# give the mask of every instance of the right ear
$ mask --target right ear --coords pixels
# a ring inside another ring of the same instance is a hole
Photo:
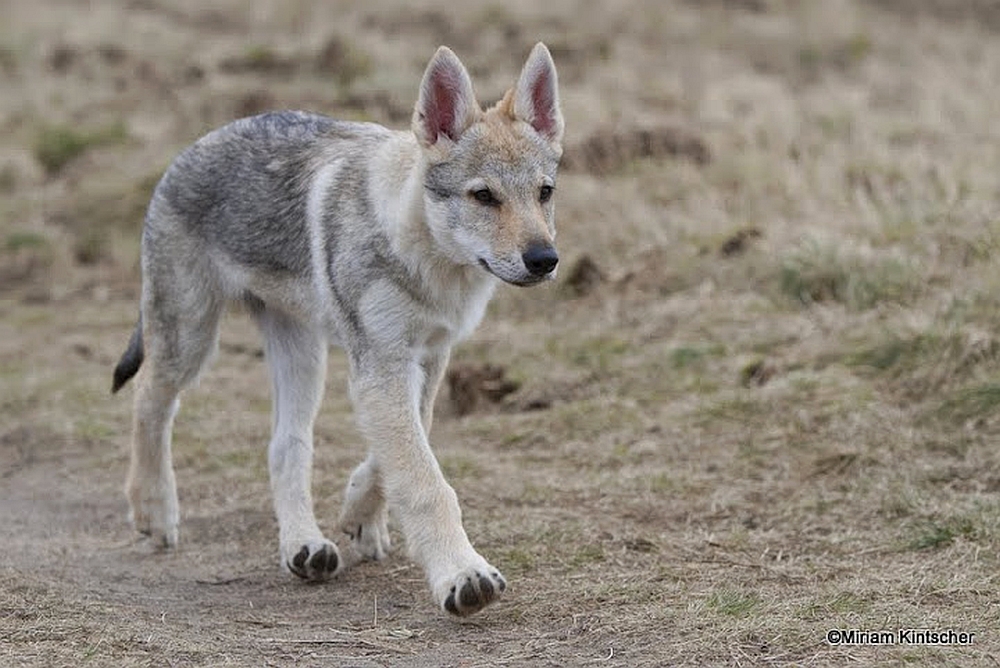
[[[453,51],[442,45],[430,61],[424,73],[412,121],[412,129],[420,144],[425,148],[433,147],[442,137],[455,142],[467,128],[478,119],[482,112],[476,98],[468,72]]]

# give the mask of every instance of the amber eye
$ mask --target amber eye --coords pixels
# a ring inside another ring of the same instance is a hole
[[[476,190],[471,193],[475,200],[481,204],[488,206],[499,206],[500,202],[493,194],[489,188],[483,188]]]
[[[554,189],[554,187],[550,185],[544,185],[540,187],[539,196],[539,201],[542,203],[546,203],[551,199]]]

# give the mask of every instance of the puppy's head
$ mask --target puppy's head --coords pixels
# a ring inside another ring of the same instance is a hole
[[[555,233],[553,200],[564,125],[559,105],[557,75],[550,53],[541,42],[531,52],[516,84],[497,105],[484,112],[476,99],[467,70],[448,47],[440,47],[425,71],[413,119],[413,130],[427,160],[424,197],[428,224],[436,241],[454,261],[464,264],[475,264],[504,281],[516,285],[531,285],[555,277],[558,257],[554,244]]]

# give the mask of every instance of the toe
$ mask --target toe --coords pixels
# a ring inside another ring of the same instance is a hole
[[[340,563],[340,558],[335,546],[331,543],[315,545],[302,545],[299,549],[286,563],[288,570],[295,575],[305,580],[326,580],[336,573]]]
[[[461,614],[456,604],[456,600],[455,596],[457,587],[453,586],[444,602],[444,607],[446,611],[454,615],[459,615]]]
[[[494,595],[494,588],[492,582],[486,577],[482,575],[479,575],[479,586],[480,592],[484,600],[488,601],[493,599]]]
[[[310,571],[315,573],[317,577],[325,577],[334,572],[337,568],[339,560],[336,552],[328,546],[324,546],[311,557],[308,562]]]
[[[460,578],[458,582],[451,587],[442,605],[445,611],[457,616],[466,616],[477,612],[491,603],[499,599],[502,593],[506,588],[506,583],[502,576],[496,571],[487,571],[488,575],[481,571],[475,571]]]
[[[484,604],[472,581],[470,580],[463,585],[459,593],[459,602],[460,606],[463,610],[468,609],[469,612],[476,610]]]
[[[306,567],[307,561],[309,557],[309,550],[307,546],[302,546],[298,553],[294,556],[292,560],[288,565],[291,572],[304,579],[308,578]]]

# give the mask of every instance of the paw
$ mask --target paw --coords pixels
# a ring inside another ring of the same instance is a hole
[[[388,515],[384,498],[379,486],[378,477],[373,460],[369,458],[356,468],[352,474],[345,490],[345,502],[339,522],[340,529],[350,537],[353,549],[365,559],[379,560],[385,557],[390,547],[388,527]]]
[[[339,571],[342,562],[337,548],[332,542],[322,538],[312,541],[292,542],[282,546],[282,566],[293,574],[303,579],[313,581],[323,581],[329,579]]]
[[[150,486],[130,483],[127,492],[130,508],[129,516],[131,524],[140,533],[150,537],[156,546],[166,548],[176,547],[178,540],[179,508],[175,489],[172,484],[154,485]]]
[[[390,542],[386,512],[382,511],[372,520],[355,524],[343,526],[342,530],[350,538],[353,549],[364,558],[377,561],[385,558],[390,549]]]
[[[473,614],[501,597],[507,586],[504,578],[497,569],[484,562],[482,566],[463,569],[435,587],[439,603],[444,610],[456,616],[465,616]]]

